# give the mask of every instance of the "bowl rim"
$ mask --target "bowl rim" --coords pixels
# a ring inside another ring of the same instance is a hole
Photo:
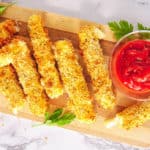
[[[134,31],[133,31],[125,35],[118,40],[114,46],[113,50],[111,51],[113,52],[115,48],[115,46],[116,48],[118,44],[126,38],[131,35],[139,33],[150,33],[150,30],[136,30]]]
[[[146,101],[150,100],[150,93],[148,97],[147,95],[147,98],[137,98],[132,95],[133,93],[136,94],[144,94],[148,92],[145,91],[141,92],[132,90],[131,88],[131,90],[127,87],[124,85],[120,86],[120,83],[115,83],[118,82],[119,78],[118,80],[116,76],[115,78],[112,72],[116,72],[112,70],[115,68],[113,67],[112,66],[113,55],[115,51],[122,41],[123,41],[131,35],[137,34],[140,33],[150,33],[150,31],[148,30],[137,30],[135,31],[134,31],[125,35],[118,40],[114,46],[111,52],[111,55],[109,61],[109,70],[113,85],[114,85],[115,89],[119,90],[119,92],[120,92],[124,95],[133,100],[140,101]],[[127,89],[129,90],[128,94],[122,89]],[[130,95],[129,96],[129,92],[133,91],[131,92],[134,92]],[[147,39],[142,39],[145,40]],[[121,84],[123,84],[122,82]]]

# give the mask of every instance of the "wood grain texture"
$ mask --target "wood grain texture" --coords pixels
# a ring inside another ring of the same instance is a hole
[[[66,38],[71,40],[77,51],[79,48],[79,43],[77,34],[81,26],[88,24],[93,24],[101,27],[104,33],[106,34],[105,39],[100,41],[100,43],[104,51],[104,53],[107,57],[111,55],[111,52],[115,43],[115,40],[112,33],[107,25],[100,25],[87,21],[85,21],[75,18],[68,17],[53,13],[44,12],[39,10],[35,10],[24,8],[17,6],[13,6],[8,9],[0,19],[1,21],[7,18],[13,19],[18,21],[18,25],[19,25],[21,29],[19,34],[24,36],[28,39],[27,27],[26,23],[30,15],[34,14],[38,14],[42,16],[45,22],[45,25],[48,31],[50,37],[53,42],[57,40]],[[97,121],[92,124],[84,124],[77,121],[74,122],[69,125],[65,126],[65,128],[97,136],[106,138],[114,141],[126,143],[133,145],[139,146],[146,147],[150,146],[150,122],[146,123],[143,127],[136,128],[128,131],[120,129],[116,127],[110,129],[106,129],[104,125],[103,121],[105,117],[110,117],[114,116],[116,112],[120,111],[124,108],[136,102],[130,100],[126,98],[120,93],[116,90],[117,102],[117,106],[111,111],[107,111],[102,109],[98,107],[97,110],[98,114]],[[67,94],[64,95],[54,100],[50,100],[51,107],[50,109],[51,111],[59,107],[65,106],[67,97]],[[18,117],[22,117],[38,121],[43,121],[43,118],[37,117],[32,115],[26,106],[22,111],[18,113]],[[8,102],[4,96],[0,94],[0,111],[6,113],[13,114],[8,108]]]

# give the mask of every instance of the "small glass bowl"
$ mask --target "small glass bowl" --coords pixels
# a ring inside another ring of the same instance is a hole
[[[123,37],[118,41],[114,47],[110,60],[110,65],[109,67],[110,73],[114,87],[120,92],[129,98],[134,100],[141,101],[146,101],[150,100],[150,88],[149,90],[145,90],[137,91],[133,89],[131,89],[124,85],[120,79],[118,78],[116,68],[117,70],[116,63],[116,57],[117,57],[116,55],[119,51],[121,47],[125,44],[130,41],[137,40],[145,40],[150,41],[150,31],[146,31],[140,30],[142,31],[136,31],[128,34]]]

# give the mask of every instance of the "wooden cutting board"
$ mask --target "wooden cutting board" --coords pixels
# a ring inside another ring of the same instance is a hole
[[[103,110],[100,108],[98,108],[98,116],[96,122],[92,124],[86,124],[75,121],[69,125],[65,126],[65,128],[85,133],[97,136],[106,138],[114,141],[126,143],[133,145],[139,146],[146,147],[150,146],[150,122],[147,122],[144,126],[127,131],[116,127],[109,129],[105,127],[103,122],[104,118],[114,116],[115,113],[132,104],[136,102],[127,99],[116,90],[117,104],[114,110],[110,111]],[[79,50],[78,43],[78,38],[77,34],[81,26],[87,24],[91,24],[98,25],[98,24],[87,21],[82,20],[75,18],[68,17],[53,13],[30,9],[24,8],[17,6],[13,6],[8,9],[0,19],[1,21],[7,18],[13,19],[19,21],[19,26],[22,28],[19,34],[24,36],[28,38],[27,28],[26,27],[26,23],[29,17],[33,14],[40,14],[44,20],[46,26],[49,32],[50,37],[53,42],[59,39],[67,38],[71,40],[75,48]],[[115,40],[112,33],[107,25],[100,25],[103,31],[106,35],[104,40],[100,41],[102,47],[107,58],[111,55],[111,52],[115,43]],[[49,109],[53,110],[57,108],[65,105],[65,94],[57,99],[54,100],[50,100],[51,108]],[[38,121],[43,121],[43,118],[37,117],[33,115],[25,108],[20,112],[18,113],[18,117],[22,117]],[[8,102],[4,96],[0,94],[0,111],[6,113],[13,114],[8,108]]]

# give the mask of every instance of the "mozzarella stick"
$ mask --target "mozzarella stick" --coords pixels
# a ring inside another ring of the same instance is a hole
[[[121,112],[117,114],[115,118],[106,121],[106,127],[110,128],[111,127],[117,125],[122,128],[127,129],[129,129],[137,127],[143,125],[146,121],[150,120],[150,102],[143,102],[140,104],[135,104],[125,109]]]
[[[19,84],[15,73],[13,68],[10,66],[6,66],[4,67],[0,67],[0,91],[9,101],[12,111],[15,113],[23,107],[25,103],[25,96],[22,89]]]
[[[7,43],[8,40],[17,32],[18,32],[18,29],[14,21],[10,20],[7,20],[1,23],[0,24],[0,47]]]
[[[114,107],[115,103],[115,97],[112,90],[112,82],[109,77],[109,74],[107,66],[105,62],[103,53],[99,43],[99,39],[103,38],[104,35],[103,34],[101,31],[101,30],[94,26],[85,26],[79,31],[80,49],[82,50],[83,54],[83,58],[87,68],[87,70],[91,78],[92,85],[95,99],[103,108],[107,109],[111,109]]]
[[[39,75],[36,69],[36,67],[33,60],[32,59],[30,53],[30,51],[24,41],[18,39],[14,39],[11,43],[6,46],[2,47],[2,48],[0,51],[0,60],[6,58],[6,62],[12,63],[16,71],[19,78],[19,80],[23,88],[24,92],[27,96],[28,101],[31,112],[37,115],[43,115],[47,109],[47,98],[43,88],[40,83],[39,79]],[[4,58],[4,54],[6,54],[6,55]]]
[[[93,106],[92,101],[90,98],[90,96],[87,85],[82,72],[82,69],[77,60],[77,56],[75,54],[74,47],[73,49],[72,43],[66,40],[60,40],[55,43],[54,53],[58,64],[59,69],[64,85],[65,89],[69,96],[70,100],[68,104],[68,106],[75,114],[78,119],[82,121],[89,122],[93,121],[95,117],[95,114]]]
[[[42,21],[40,16],[36,15],[34,15],[30,17],[28,23],[29,32],[31,39],[32,44],[33,46],[34,56],[38,65],[38,70],[41,76],[41,83],[45,89],[47,94],[50,98],[56,98],[61,95],[63,94],[63,88],[61,83],[60,80],[58,72],[55,66],[55,62],[53,54],[51,48],[52,43],[51,43],[49,38],[47,34],[44,30]]]

